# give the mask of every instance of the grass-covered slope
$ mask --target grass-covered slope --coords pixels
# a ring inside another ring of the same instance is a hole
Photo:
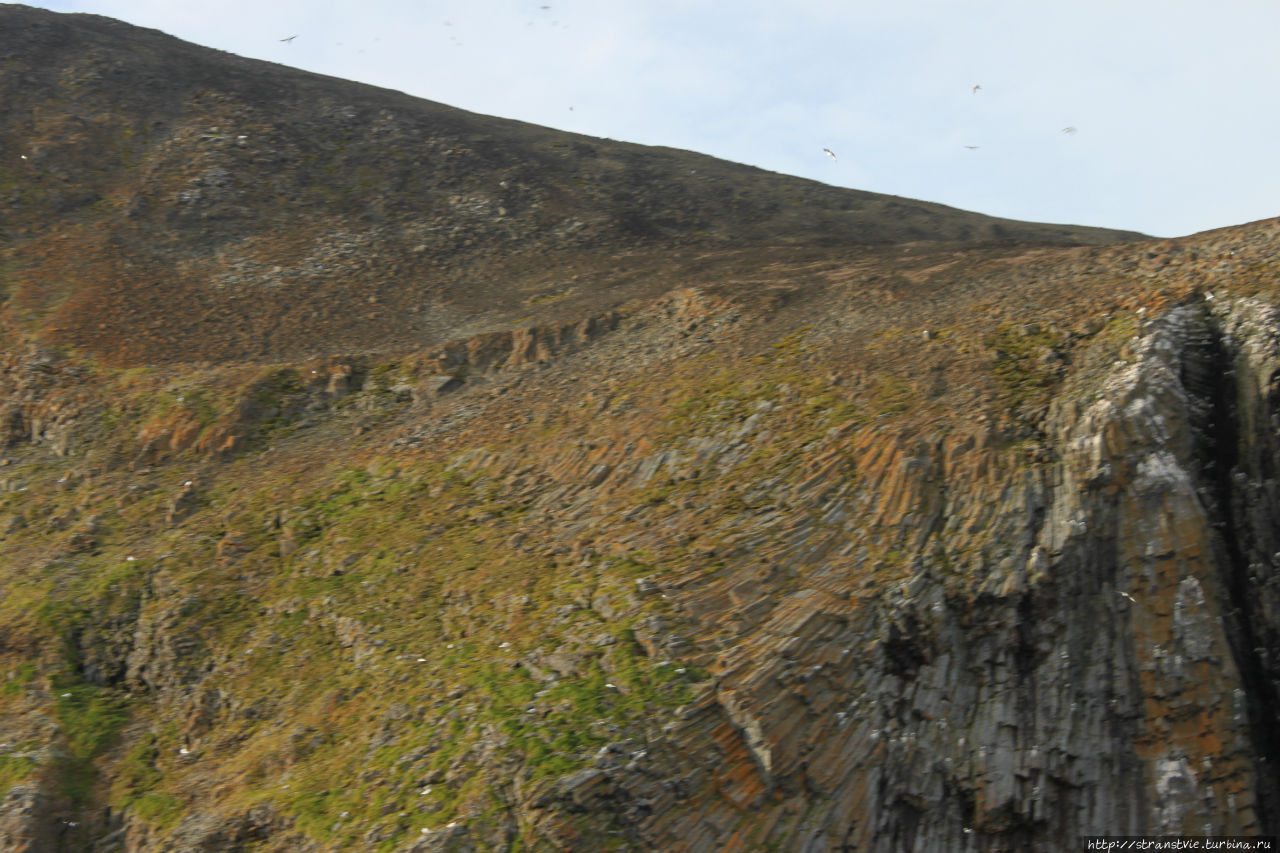
[[[110,20],[7,5],[0,7],[0,150],[0,196],[7,209],[0,241],[0,272],[11,318],[32,333],[114,364],[312,357],[399,346],[428,346],[533,316],[552,320],[566,310],[600,313],[639,294],[655,295],[654,277],[689,274],[687,261],[710,249],[875,245],[913,240],[1105,243],[1139,236],[1100,229],[1012,222],[916,201],[830,187],[686,152],[585,137],[471,113],[405,95],[213,51]]]

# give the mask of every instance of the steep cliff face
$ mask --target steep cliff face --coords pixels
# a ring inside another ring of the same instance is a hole
[[[1266,385],[1276,364],[1257,352],[1269,307],[1247,303],[1180,306],[1150,320],[1127,343],[1129,361],[1069,380],[1048,421],[1044,460],[1027,466],[990,447],[989,433],[961,432],[906,444],[878,437],[869,455],[889,458],[850,497],[822,504],[823,517],[845,528],[816,551],[808,536],[779,563],[830,572],[833,557],[883,522],[899,527],[904,572],[892,581],[850,602],[851,581],[756,599],[773,602],[733,655],[696,718],[676,736],[695,744],[730,726],[751,753],[741,813],[720,804],[726,828],[693,849],[756,848],[829,850],[1058,849],[1083,834],[1254,834],[1274,824],[1276,803],[1274,674],[1264,664],[1269,623],[1262,605],[1272,558],[1243,543],[1267,547],[1274,516],[1262,508],[1267,482],[1236,463],[1236,389],[1218,385],[1238,355],[1241,382]],[[660,848],[687,840],[689,828],[665,808],[649,823]],[[1239,328],[1247,315],[1254,335],[1222,341],[1223,326]],[[1270,404],[1256,399],[1246,418],[1266,417]],[[886,519],[875,511],[887,497],[898,505]],[[1257,509],[1250,524],[1241,517],[1242,505]]]
[[[685,154],[567,138],[276,68],[267,75],[293,94],[283,118],[247,64],[98,20],[85,25],[8,6],[0,15],[40,18],[0,81],[26,98],[0,131],[31,149],[41,177],[0,168],[14,217],[5,236],[0,393],[0,850],[123,853],[550,850],[1049,851],[1072,849],[1081,834],[1280,834],[1280,220],[1168,241],[1068,247],[1133,236],[1004,222],[706,164],[707,186],[674,185]],[[449,131],[416,179],[456,184],[450,197],[398,188],[401,171],[368,172],[380,209],[364,210],[339,143],[396,160],[407,138]],[[329,172],[279,170],[279,199],[239,195],[261,152],[220,129],[272,113],[277,124],[254,127],[288,163],[310,144]],[[397,116],[308,142],[308,123],[352,99]],[[546,204],[493,206],[474,195],[525,160],[548,166],[519,179]],[[174,302],[195,292],[227,324],[174,326]],[[647,190],[641,210],[590,183],[621,169]],[[183,66],[152,100],[112,77],[146,80],[162,60]],[[102,140],[154,114],[165,120],[122,153]],[[271,245],[237,229],[258,216],[279,223]],[[97,313],[112,294],[128,292],[127,312]],[[803,205],[825,211],[807,231]]]

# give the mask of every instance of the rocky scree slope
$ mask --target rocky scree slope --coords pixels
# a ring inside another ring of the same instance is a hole
[[[1269,221],[1171,241],[1070,248],[1030,224],[1018,239],[990,242],[991,232],[909,232],[882,206],[877,239],[796,226],[788,246],[761,241],[723,205],[706,213],[725,230],[646,236],[622,229],[605,198],[577,196],[572,216],[600,227],[563,249],[543,229],[415,254],[442,265],[430,334],[377,340],[357,326],[279,322],[256,349],[227,333],[164,335],[174,295],[218,288],[223,266],[159,276],[202,239],[224,240],[217,217],[142,226],[129,244],[115,218],[64,199],[131,185],[131,166],[105,159],[98,141],[44,160],[66,178],[21,178],[8,229],[0,428],[0,851],[1067,850],[1080,834],[1253,834],[1278,832],[1277,380],[1280,370],[1280,222]],[[421,279],[381,263],[395,254],[379,236],[340,271],[278,261],[280,288],[343,305],[382,306]],[[209,57],[208,84],[262,67],[112,23],[0,9],[89,46],[70,55],[125,58],[162,48],[178,57]],[[254,330],[284,304],[225,294],[218,304]],[[96,338],[69,321],[123,303]],[[216,257],[227,269],[253,255],[246,236]],[[272,69],[321,93],[350,85]],[[270,221],[302,222],[298,205],[281,200]],[[45,66],[14,49],[25,75],[51,74]],[[104,97],[143,98],[85,76]],[[312,258],[331,238],[296,237]],[[384,206],[414,197],[385,187]],[[460,281],[489,288],[472,303]]]

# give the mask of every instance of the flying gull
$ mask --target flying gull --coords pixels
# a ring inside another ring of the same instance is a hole
[[[834,160],[838,161],[835,153],[831,149],[823,147],[824,153],[831,157]]]
[[[1062,129],[1062,133],[1070,135],[1077,132],[1077,128],[1074,126],[1067,126]]]
[[[975,84],[972,88],[972,93],[975,94],[982,88],[980,84]]]
[[[297,36],[296,34],[285,38],[280,39],[279,41],[285,43],[291,43]]]

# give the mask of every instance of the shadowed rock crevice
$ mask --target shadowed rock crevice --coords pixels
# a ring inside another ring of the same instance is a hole
[[[1201,321],[1189,334],[1182,360],[1182,380],[1191,397],[1192,422],[1201,494],[1213,528],[1223,584],[1231,606],[1222,619],[1246,694],[1250,736],[1255,747],[1258,813],[1264,831],[1272,835],[1280,831],[1280,690],[1265,663],[1280,651],[1267,645],[1268,637],[1274,638],[1274,626],[1268,626],[1257,604],[1255,590],[1271,560],[1258,552],[1258,543],[1275,538],[1272,530],[1259,531],[1252,528],[1243,488],[1259,473],[1246,471],[1241,457],[1242,441],[1258,439],[1241,432],[1239,369],[1249,369],[1215,317],[1202,305]],[[1271,421],[1269,407],[1263,417]]]

